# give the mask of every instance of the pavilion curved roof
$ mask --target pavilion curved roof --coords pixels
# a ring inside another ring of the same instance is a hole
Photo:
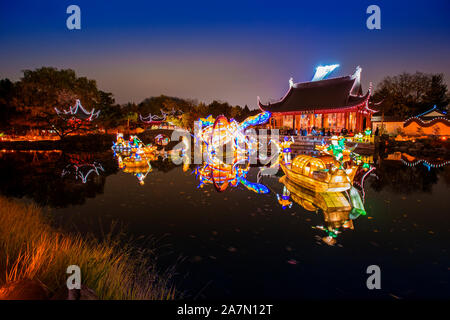
[[[349,76],[336,78],[293,84],[283,98],[276,102],[264,104],[258,99],[259,108],[265,111],[276,112],[302,112],[311,111],[318,112],[332,109],[347,108],[358,106],[365,103],[370,96],[370,90],[364,95],[362,95],[362,89],[360,83],[355,77]]]

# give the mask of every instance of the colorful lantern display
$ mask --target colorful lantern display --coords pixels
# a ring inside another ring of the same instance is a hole
[[[293,182],[284,175],[279,181],[283,184],[283,196],[278,196],[278,200],[283,209],[292,206],[290,199],[308,211],[317,212],[321,211],[324,219],[324,225],[314,226],[315,229],[323,230],[327,235],[321,238],[323,242],[329,245],[336,245],[337,237],[342,231],[342,229],[354,229],[353,221],[361,215],[365,215],[366,213],[358,192],[353,186],[348,196],[346,192],[330,192],[316,193]]]
[[[145,145],[136,135],[131,135],[128,141],[124,139],[122,133],[117,133],[116,138],[116,142],[113,142],[112,150],[116,153],[123,154],[129,154],[133,153],[144,154],[151,154],[156,152],[157,147],[150,144]]]
[[[195,136],[196,140],[206,147],[205,157],[203,165],[195,170],[196,175],[199,180],[199,187],[203,187],[206,184],[213,184],[217,191],[222,192],[230,185],[235,186],[241,184],[248,189],[258,193],[268,193],[269,189],[262,184],[250,182],[245,178],[250,168],[250,156],[257,150],[258,146],[256,138],[246,135],[245,131],[247,128],[267,122],[270,117],[270,112],[264,112],[253,116],[249,117],[239,124],[234,119],[229,120],[224,116],[220,116],[215,119],[211,116],[199,119],[200,127],[199,131]],[[224,162],[221,158],[223,155],[221,152],[226,144],[230,147],[227,150],[228,161]]]
[[[146,145],[135,135],[131,135],[128,141],[124,139],[122,133],[117,133],[116,142],[113,143],[112,149],[114,152],[114,156],[117,157],[119,168],[125,172],[134,174],[138,179],[140,184],[144,186],[144,180],[152,169],[150,162],[157,159],[157,153],[156,146]]]

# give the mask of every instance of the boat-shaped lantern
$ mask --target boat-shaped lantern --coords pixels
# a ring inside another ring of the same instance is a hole
[[[352,181],[357,169],[357,166],[351,166],[346,169],[336,160],[331,156],[324,156],[314,157],[307,155],[298,155],[289,166],[283,161],[281,161],[280,166],[288,178],[301,186],[314,191],[315,192],[337,192],[349,190],[352,185]]]

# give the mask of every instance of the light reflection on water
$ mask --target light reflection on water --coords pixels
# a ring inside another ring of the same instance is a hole
[[[115,221],[125,224],[127,233],[134,237],[154,235],[159,240],[160,266],[171,265],[180,255],[186,259],[176,267],[179,273],[178,286],[193,298],[277,298],[281,299],[349,297],[354,298],[381,297],[449,297],[448,282],[449,255],[447,249],[450,238],[448,218],[449,207],[450,165],[431,169],[423,165],[408,166],[400,159],[375,159],[375,171],[367,176],[364,185],[366,215],[350,221],[345,214],[334,214],[298,193],[296,200],[291,198],[292,206],[283,208],[276,195],[283,193],[283,183],[279,182],[279,177],[264,177],[261,182],[272,191],[266,194],[256,194],[241,184],[218,194],[212,185],[206,185],[199,189],[193,166],[184,172],[182,166],[176,166],[168,159],[151,161],[152,171],[145,177],[145,185],[140,185],[134,175],[120,171],[111,153],[69,154],[58,151],[45,152],[0,153],[1,193],[13,197],[32,199],[36,202],[49,207],[56,221],[67,228],[97,234]],[[367,265],[378,264],[382,271],[382,290],[377,292],[368,291],[365,286]],[[328,222],[346,226],[335,246],[329,246],[321,240],[326,234],[317,226],[326,226]],[[246,176],[249,181],[256,181],[257,168],[251,168]],[[104,169],[86,174],[91,167]]]

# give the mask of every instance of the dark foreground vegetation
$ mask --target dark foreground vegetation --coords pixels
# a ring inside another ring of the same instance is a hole
[[[152,260],[154,254],[149,251],[137,251],[122,241],[119,237],[108,236],[102,241],[76,234],[67,234],[51,226],[48,219],[40,208],[34,205],[25,205],[15,201],[0,196],[0,262],[0,299],[7,299],[11,284],[26,280],[41,283],[47,294],[42,298],[52,298],[65,288],[68,275],[66,271],[68,266],[75,265],[81,267],[82,283],[91,290],[100,299],[155,299],[159,300],[174,299],[176,295],[175,290],[171,284],[173,272],[158,273]]]

